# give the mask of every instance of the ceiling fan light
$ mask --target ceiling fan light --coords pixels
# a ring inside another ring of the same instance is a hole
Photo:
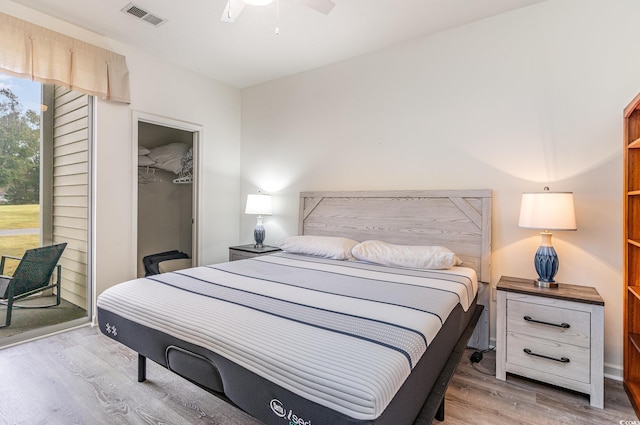
[[[272,0],[241,0],[245,3],[249,5],[256,6],[264,6],[272,3],[274,1]]]

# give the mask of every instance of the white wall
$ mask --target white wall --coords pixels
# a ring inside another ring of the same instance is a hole
[[[203,132],[201,158],[201,220],[200,227],[202,243],[201,263],[225,262],[228,257],[228,246],[238,243],[239,215],[240,107],[241,98],[239,90],[186,70],[177,68],[145,53],[8,1],[0,0],[0,11],[113,51],[126,56],[130,74],[131,104],[127,105],[98,100],[95,127],[96,148],[95,179],[95,252],[96,262],[95,277],[98,294],[112,285],[136,277],[134,243],[134,208],[133,189],[137,182],[133,156],[132,124],[132,111],[161,116],[202,126]]]
[[[238,197],[239,188],[240,94],[238,90],[198,75],[171,66],[141,52],[124,48],[130,73],[131,105],[127,107],[101,101],[98,112],[97,163],[98,174],[97,187],[97,275],[98,293],[116,283],[135,276],[135,268],[123,267],[130,264],[136,253],[128,249],[133,244],[131,228],[133,218],[132,185],[138,182],[132,177],[131,114],[133,110],[197,124],[203,126],[203,139],[200,152],[201,196],[200,234],[202,250],[200,257],[202,264],[225,261],[228,257],[228,246],[237,243],[239,222]]]
[[[274,194],[274,215],[265,219],[266,244],[297,232],[298,192],[305,190],[416,189],[493,188],[493,230],[492,285],[503,275],[536,277],[532,257],[540,241],[537,232],[517,227],[521,192],[542,190],[545,185],[556,191],[574,191],[579,231],[556,233],[553,240],[561,261],[558,281],[596,287],[605,301],[605,372],[621,377],[622,353],[622,135],[622,110],[640,89],[640,55],[636,54],[640,30],[640,3],[635,0],[554,0],[474,23],[365,56],[243,90],[241,170],[243,195],[258,188]],[[241,243],[250,243],[255,217],[241,219]]]

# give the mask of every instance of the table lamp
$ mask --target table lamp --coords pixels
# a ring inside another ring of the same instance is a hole
[[[257,219],[257,223],[254,229],[255,248],[262,248],[265,237],[265,229],[263,225],[263,219],[262,215],[270,215],[272,212],[272,200],[270,195],[254,194],[249,194],[247,198],[245,214],[249,214],[258,215]]]
[[[540,287],[554,288],[558,286],[554,279],[559,267],[559,260],[556,252],[551,243],[552,235],[551,230],[577,230],[573,196],[572,192],[550,192],[548,187],[545,187],[543,192],[529,193],[523,193],[522,197],[519,221],[519,227],[537,229],[544,229],[541,233],[541,244],[535,254],[534,265],[539,276],[535,284]]]

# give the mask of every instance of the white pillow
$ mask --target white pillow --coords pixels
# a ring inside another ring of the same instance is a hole
[[[420,246],[398,245],[391,244],[375,240],[369,240],[358,244],[352,250],[352,255],[357,259],[374,263],[392,266],[397,266],[413,268],[436,269],[449,269],[454,266],[462,263],[455,253],[444,247],[440,246]]]
[[[146,155],[150,153],[150,150],[143,146],[139,146],[138,149],[138,155]]]
[[[138,166],[152,166],[156,164],[155,161],[154,161],[146,155],[139,155],[138,158]]]
[[[169,144],[154,148],[153,147],[148,155],[155,162],[157,167],[178,174],[182,169],[182,159],[188,150],[189,149],[188,145],[181,143],[169,143]]]
[[[286,252],[309,255],[319,256],[332,259],[345,260],[353,258],[351,252],[354,246],[358,244],[357,241],[341,237],[335,237],[304,235],[302,236],[294,236],[283,239],[276,244],[279,248]]]

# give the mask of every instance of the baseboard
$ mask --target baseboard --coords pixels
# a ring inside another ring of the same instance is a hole
[[[621,365],[612,364],[608,363],[604,363],[604,376],[607,378],[618,381],[622,381],[623,379],[623,369]]]

